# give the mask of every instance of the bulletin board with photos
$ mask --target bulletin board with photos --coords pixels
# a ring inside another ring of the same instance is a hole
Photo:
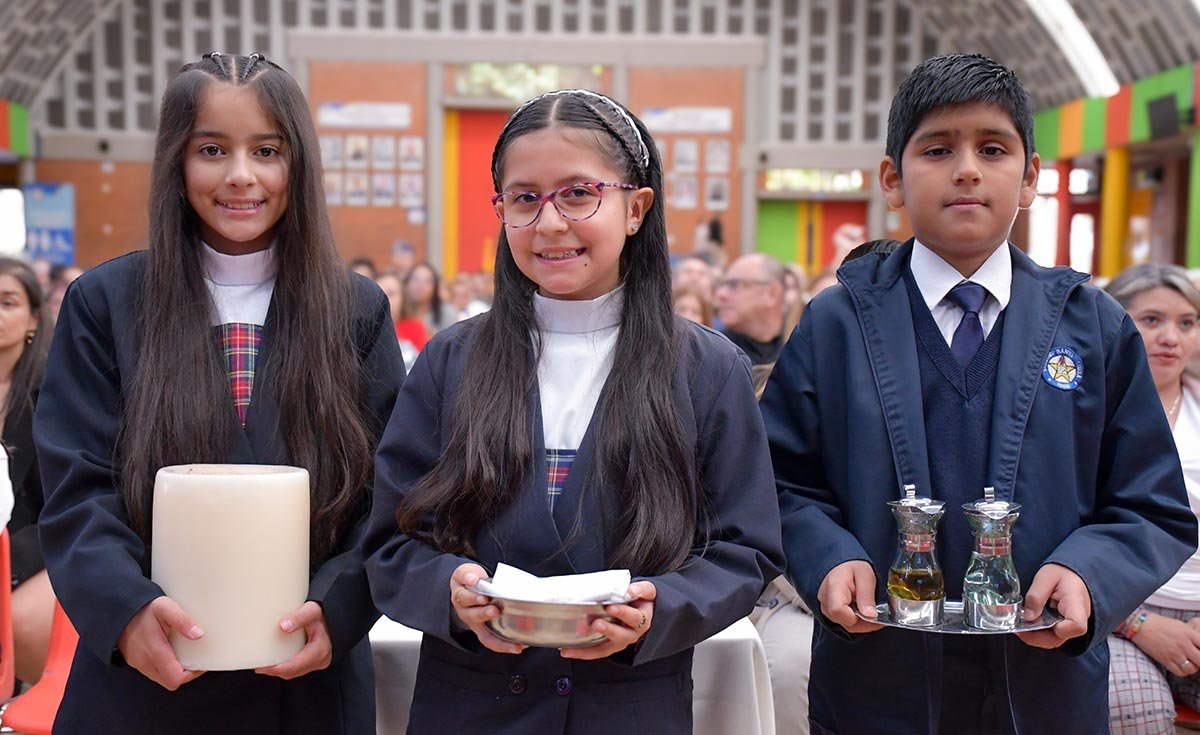
[[[736,149],[732,134],[732,110],[728,108],[677,108],[652,108],[644,111],[645,121],[655,138],[665,174],[667,206],[675,210],[719,213],[730,209],[731,179]]]
[[[318,129],[327,205],[333,207],[404,209],[409,225],[423,225],[425,216],[425,184],[426,154],[424,136],[405,133],[411,118],[395,108],[406,108],[408,105],[358,105],[362,109],[355,113],[353,104],[338,104],[336,116],[318,114]],[[322,118],[339,129],[321,126]],[[384,113],[377,108],[393,108]]]

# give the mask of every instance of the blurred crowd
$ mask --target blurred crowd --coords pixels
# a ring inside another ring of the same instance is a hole
[[[872,253],[888,254],[900,244],[893,240],[871,240],[849,250],[832,265],[811,277],[797,264],[785,264],[765,253],[749,253],[726,263],[720,252],[711,249],[673,257],[673,302],[677,315],[721,332],[748,355],[760,383],[764,382],[786,339],[798,323],[805,306],[822,291],[837,284],[836,268],[846,261]],[[348,262],[349,269],[375,281],[387,296],[406,365],[410,366],[431,336],[447,326],[487,311],[491,307],[494,284],[491,272],[462,272],[447,281],[430,262],[417,260],[414,248],[404,244],[394,249],[391,262],[382,264],[361,257]],[[35,260],[34,268],[46,288],[47,304],[53,316],[67,286],[82,270],[74,266],[40,267]],[[1200,285],[1200,269],[1188,273],[1192,280]],[[1193,361],[1193,367],[1200,375],[1200,351]]]
[[[821,290],[837,283],[832,268],[811,280],[797,264],[784,265],[770,255],[754,253],[741,256],[726,265],[718,253],[704,252],[673,257],[673,301],[677,315],[724,333],[748,355],[755,366],[773,363],[787,334],[795,327],[805,304]],[[494,285],[491,272],[462,272],[447,281],[430,262],[418,260],[412,247],[396,247],[390,262],[382,264],[367,258],[355,258],[347,264],[352,271],[375,281],[386,295],[407,366],[411,364],[431,336],[447,326],[487,311],[491,307]]]

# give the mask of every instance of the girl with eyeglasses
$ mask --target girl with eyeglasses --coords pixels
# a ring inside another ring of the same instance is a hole
[[[375,498],[365,547],[373,600],[387,616],[425,633],[410,721],[412,732],[581,733],[642,732],[691,734],[692,647],[750,612],[763,585],[778,574],[781,561],[779,521],[765,440],[745,358],[723,337],[674,316],[658,152],[642,123],[614,100],[589,91],[563,90],[532,99],[510,116],[493,151],[494,208],[501,222],[492,310],[435,335],[414,365],[377,453]],[[526,648],[497,638],[485,624],[499,613],[489,599],[468,591],[501,561],[544,577],[626,567],[634,574],[630,604],[608,606],[613,621],[592,623],[606,641],[589,649]]]

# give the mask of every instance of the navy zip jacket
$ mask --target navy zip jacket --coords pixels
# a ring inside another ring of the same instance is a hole
[[[1075,571],[1087,585],[1093,606],[1087,634],[1053,651],[1031,648],[1012,635],[988,635],[987,656],[981,658],[1000,700],[998,710],[1012,732],[1093,735],[1108,731],[1106,635],[1196,550],[1197,522],[1189,508],[1177,452],[1152,380],[1140,335],[1121,307],[1102,291],[1082,285],[1088,276],[1064,268],[1042,269],[1012,246],[1013,273],[997,371],[986,474],[998,497],[1023,505],[1013,536],[1013,558],[1025,591],[1042,564],[1056,563]],[[822,616],[816,593],[831,568],[851,560],[868,560],[877,574],[876,602],[884,602],[886,573],[896,553],[896,527],[886,502],[901,497],[903,484],[914,484],[925,495],[931,487],[916,340],[904,273],[913,250],[911,241],[887,258],[874,254],[841,267],[838,285],[813,300],[781,355],[762,400],[780,502],[789,576],[821,624],[814,633],[809,712],[815,734],[937,733],[941,714],[958,703],[941,699],[943,636],[890,628],[854,637]],[[1083,364],[1052,386],[1051,353]]]

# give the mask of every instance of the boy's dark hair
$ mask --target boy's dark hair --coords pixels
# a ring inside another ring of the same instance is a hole
[[[629,568],[636,574],[660,574],[678,568],[693,547],[706,543],[696,515],[704,510],[691,482],[700,473],[673,401],[673,380],[684,333],[673,312],[669,258],[662,193],[662,165],[646,126],[617,102],[584,90],[565,90],[536,98],[517,110],[504,127],[493,151],[494,190],[501,192],[505,159],[515,139],[554,127],[595,149],[621,173],[621,181],[652,189],[655,197],[636,233],[628,236],[619,261],[624,300],[611,377],[605,384],[593,418],[596,460],[587,485],[593,493],[606,486],[618,488],[618,497],[601,499],[619,509],[615,526],[604,531],[617,541],[608,564],[613,568]],[[437,465],[408,492],[397,513],[400,530],[449,552],[473,555],[475,540],[487,523],[511,505],[521,491],[528,467],[534,467],[536,440],[528,405],[537,388],[536,365],[543,345],[533,306],[538,286],[519,269],[509,246],[506,228],[502,224],[497,241],[494,308],[466,326],[474,334],[458,393],[455,425]],[[578,515],[564,548],[576,538],[582,520]]]
[[[933,111],[941,108],[979,103],[998,106],[1007,112],[1022,140],[1027,168],[1034,152],[1033,115],[1027,91],[1014,72],[988,57],[977,54],[952,54],[932,57],[920,63],[900,85],[893,98],[889,112],[885,153],[894,161],[898,173],[902,174],[901,161],[904,148],[923,120]]]

